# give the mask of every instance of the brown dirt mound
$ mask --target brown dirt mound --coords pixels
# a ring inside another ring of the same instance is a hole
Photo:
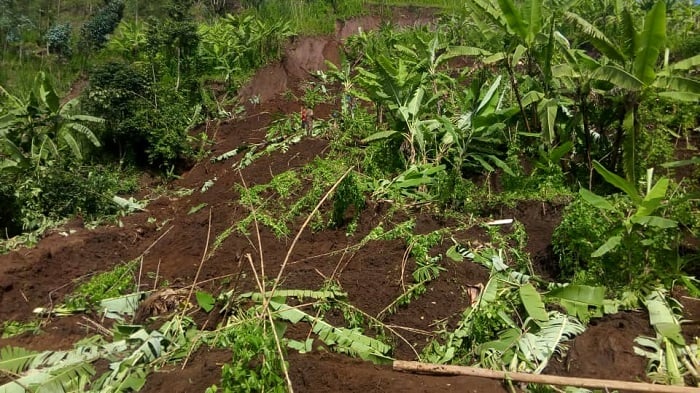
[[[434,9],[410,7],[406,9],[396,9],[393,15],[388,15],[384,18],[375,16],[366,16],[355,18],[345,21],[337,21],[335,36],[307,37],[295,38],[286,49],[281,62],[268,65],[260,71],[247,83],[240,90],[238,96],[243,103],[253,101],[268,102],[288,90],[294,90],[299,81],[309,79],[315,72],[327,70],[326,60],[339,66],[341,45],[344,39],[361,31],[368,31],[376,29],[385,21],[391,20],[398,26],[428,25],[435,19],[435,13]]]
[[[341,392],[355,393],[378,392],[421,392],[425,393],[440,392],[506,392],[507,390],[497,381],[480,378],[464,377],[442,377],[400,373],[392,371],[390,367],[378,366],[358,360],[331,353],[315,353],[303,355],[293,354],[289,357],[291,366],[290,375],[296,392]]]
[[[231,352],[226,350],[209,350],[202,347],[192,355],[184,368],[179,365],[166,367],[156,372],[149,376],[147,384],[139,392],[146,393],[160,393],[166,391],[170,393],[182,393],[203,392],[209,387],[216,384],[220,386],[221,368],[224,363],[231,361]]]
[[[613,315],[607,316],[599,320],[593,320],[590,327],[581,335],[574,339],[565,358],[551,363],[544,373],[566,376],[584,377],[633,381],[647,381],[645,371],[646,359],[634,353],[634,339],[640,335],[653,336],[654,332],[649,325],[647,313],[638,312],[624,312]]]

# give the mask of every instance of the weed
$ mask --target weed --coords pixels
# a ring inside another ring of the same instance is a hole
[[[28,332],[34,334],[39,334],[41,326],[41,321],[37,320],[33,320],[25,322],[15,321],[4,321],[0,329],[2,332],[1,338],[7,338],[19,335]]]
[[[289,233],[289,224],[298,217],[308,213],[328,189],[341,175],[345,168],[344,164],[341,160],[317,159],[298,170],[290,170],[275,176],[269,183],[256,185],[246,190],[240,186],[236,186],[241,196],[240,201],[242,205],[255,210],[256,218],[252,212],[236,224],[237,230],[242,233],[247,233],[250,226],[257,217],[259,223],[272,229],[277,237],[286,237]],[[319,230],[327,228],[329,220],[317,215],[312,223],[312,229]],[[302,184],[308,184],[309,188],[302,194]]]
[[[118,296],[135,291],[135,280],[134,276],[136,268],[140,261],[137,259],[129,262],[115,266],[112,270],[95,275],[86,282],[81,284],[70,294],[66,296],[65,303],[68,308],[77,310],[82,309],[88,309],[98,304],[101,300]]]
[[[345,177],[338,187],[333,197],[333,205],[331,217],[331,226],[336,227],[342,226],[346,221],[346,213],[350,207],[354,208],[348,229],[348,233],[354,232],[352,227],[357,225],[357,221],[361,212],[365,205],[365,201],[362,188],[355,174],[351,173]]]

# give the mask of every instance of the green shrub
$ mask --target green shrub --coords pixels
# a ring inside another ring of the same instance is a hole
[[[66,296],[65,302],[68,307],[74,309],[90,308],[98,305],[100,301],[129,293],[137,290],[135,277],[138,258],[127,263],[121,264],[116,266],[111,270],[95,275],[89,280],[80,285],[70,294]]]
[[[258,319],[247,319],[233,328],[225,330],[221,339],[222,345],[233,350],[233,360],[222,367],[221,388],[222,392],[286,392],[286,384],[281,364],[282,360],[277,350],[274,334],[269,327],[265,327]],[[218,391],[218,388],[211,387],[209,391]]]
[[[700,53],[700,34],[696,33],[691,35],[685,39],[680,42],[674,54],[673,53],[674,57],[680,60],[694,56]]]
[[[552,244],[554,252],[559,256],[562,279],[568,280],[572,278],[576,272],[583,269],[600,270],[595,266],[595,261],[589,257],[606,240],[606,234],[614,227],[614,221],[624,219],[621,215],[606,216],[586,202],[579,196],[572,201],[564,210],[562,220],[555,230],[552,237]],[[612,203],[620,209],[630,207],[621,198]],[[614,258],[614,255],[608,255],[606,259]]]
[[[355,222],[365,205],[365,201],[362,188],[355,175],[351,172],[341,182],[335,192],[333,199],[333,207],[331,219],[331,226],[339,227],[345,224],[346,220],[346,214],[349,208],[353,207],[351,221]]]
[[[82,26],[81,31],[81,46],[85,49],[101,49],[106,43],[108,39],[108,35],[112,33],[118,26],[122,18],[124,10],[124,0],[108,0],[106,6],[98,11],[95,15]]]
[[[471,213],[477,213],[482,211],[486,206],[488,201],[487,190],[483,187],[478,187],[473,181],[463,178],[460,172],[453,168],[439,173],[436,185],[431,191],[436,197],[436,201],[442,209],[447,209]]]
[[[72,26],[67,23],[65,24],[57,24],[48,29],[45,35],[45,39],[50,53],[57,54],[63,57],[68,57],[72,54],[71,43]]]
[[[38,185],[42,191],[39,196],[39,202],[45,215],[57,219],[79,214],[83,215],[85,219],[90,220],[118,213],[118,208],[112,201],[113,195],[130,193],[136,190],[137,184],[135,178],[127,178],[115,168],[99,166],[68,166],[64,168],[52,168],[41,177]]]
[[[106,120],[103,138],[106,151],[123,161],[140,166],[150,166],[164,170],[169,170],[174,166],[186,165],[193,158],[194,152],[188,140],[188,130],[202,119],[197,105],[192,105],[185,92],[175,90],[169,86],[169,81],[153,84],[147,75],[147,71],[136,65],[114,62],[110,62],[95,68],[91,74],[90,87],[87,93],[86,106],[91,113],[100,114]]]
[[[145,139],[147,146],[145,151],[149,165],[165,170],[169,170],[174,166],[187,166],[194,156],[194,150],[188,141],[188,132],[191,126],[201,120],[196,107],[191,107],[185,98],[176,92],[166,92],[159,94],[160,101],[158,108],[148,107],[138,112],[132,120],[132,124],[137,133]]]
[[[391,178],[406,167],[405,158],[401,151],[402,139],[394,138],[373,143],[368,145],[364,151],[364,156],[361,165],[363,173],[371,177],[378,178]]]
[[[89,112],[100,116],[105,119],[105,125],[102,136],[104,147],[107,152],[112,153],[120,159],[127,158],[128,162],[145,164],[147,160],[144,153],[147,147],[146,139],[135,122],[131,121],[139,110],[150,105],[145,99],[150,98],[151,82],[146,71],[137,66],[118,62],[109,62],[105,64],[96,66],[90,73],[89,87],[84,95],[84,105]]]
[[[13,184],[0,178],[0,238],[8,238],[16,235],[21,232],[21,223],[18,219],[18,212],[20,207],[14,192]]]
[[[560,257],[563,278],[590,284],[603,284],[612,289],[640,287],[658,280],[665,281],[675,280],[682,276],[685,260],[678,254],[682,234],[677,224],[695,226],[686,216],[682,222],[673,219],[693,209],[684,193],[676,189],[658,201],[659,207],[651,209],[652,202],[634,202],[628,195],[618,194],[602,199],[581,194],[565,210],[561,224],[554,231],[552,242],[555,253]],[[598,207],[592,205],[594,200]]]
[[[0,212],[3,216],[1,223],[11,235],[18,234],[20,226],[23,231],[30,231],[43,226],[46,222],[60,220],[80,213],[85,220],[92,220],[118,213],[118,206],[112,202],[113,195],[133,192],[137,186],[136,179],[119,171],[117,168],[97,166],[78,166],[77,164],[65,163],[64,166],[47,167],[34,176],[19,177],[14,183],[8,183],[0,187],[0,200],[8,200],[8,206],[3,202]]]

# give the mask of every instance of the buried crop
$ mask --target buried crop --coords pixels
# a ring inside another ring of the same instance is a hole
[[[442,331],[442,338],[432,342],[424,349],[421,359],[429,362],[448,364],[475,364],[487,368],[540,373],[547,365],[552,356],[565,351],[564,342],[583,332],[585,328],[582,322],[594,315],[602,315],[604,302],[604,288],[572,285],[550,284],[546,293],[541,293],[537,289],[541,284],[539,279],[513,269],[504,263],[504,251],[490,248],[471,251],[457,243],[450,255],[470,259],[488,268],[492,272],[489,281],[480,288],[470,307],[465,310],[455,331]],[[567,312],[556,311],[562,308]],[[553,307],[548,304],[558,305]]]
[[[151,331],[137,325],[124,325],[117,323],[111,331],[103,328],[110,340],[98,335],[87,338],[74,344],[74,349],[57,351],[47,351],[39,352],[11,346],[3,347],[0,351],[0,374],[12,377],[10,382],[0,385],[0,392],[63,392],[74,391],[106,393],[110,392],[137,391],[142,388],[149,373],[166,363],[183,359],[199,345],[200,341],[195,338],[196,328],[193,322],[188,318],[178,315],[165,322],[159,329]],[[109,362],[109,369],[100,373],[96,365],[98,361]],[[135,308],[121,310],[133,314]],[[113,314],[106,313],[108,318]]]
[[[135,276],[139,260],[138,258],[127,263],[118,265],[111,270],[96,275],[92,277],[87,281],[81,284],[69,295],[65,298],[65,304],[67,309],[75,310],[86,309],[99,304],[102,300],[123,295],[134,290],[136,285]]]
[[[406,246],[401,265],[401,275],[399,280],[402,292],[396,299],[379,312],[377,318],[381,320],[397,311],[399,307],[406,305],[426,292],[428,283],[438,278],[441,272],[446,270],[440,263],[442,259],[442,254],[432,255],[432,249],[441,243],[445,235],[450,233],[454,228],[445,228],[422,235],[414,233],[415,220],[411,219],[398,224],[391,229],[385,230],[381,224],[376,227],[360,242],[364,244],[370,241],[385,241],[399,239],[403,240]],[[412,283],[405,283],[406,270],[410,256],[414,259],[415,267],[411,273]]]
[[[269,183],[257,185],[248,188],[241,186],[236,187],[241,196],[240,203],[252,212],[236,224],[236,228],[239,232],[247,234],[251,226],[256,220],[261,224],[271,229],[278,238],[289,236],[289,226],[295,219],[310,212],[316,202],[333,183],[337,181],[345,169],[344,162],[340,160],[324,159],[318,158],[299,170],[291,170],[275,176]],[[339,226],[344,222],[346,210],[349,214],[354,207],[354,216],[362,209],[364,200],[354,175],[349,181],[347,176],[341,179],[341,184],[333,195],[333,209],[329,218],[327,214],[315,215],[312,224],[313,230],[319,230],[331,226]],[[349,223],[355,222],[353,217]],[[309,184],[305,189],[304,184]]]
[[[215,385],[207,389],[206,392],[216,392],[220,389],[226,392],[257,392],[262,390],[272,392],[285,392],[286,384],[280,362],[284,361],[279,354],[275,345],[275,335],[271,334],[270,329],[278,329],[277,335],[282,336],[285,326],[281,324],[270,327],[265,321],[252,317],[225,327],[216,340],[216,346],[230,348],[232,352],[232,362],[223,365],[220,386]]]

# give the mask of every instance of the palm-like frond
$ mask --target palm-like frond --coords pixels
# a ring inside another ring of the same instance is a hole
[[[625,57],[619,49],[607,36],[591,23],[587,21],[579,15],[575,13],[567,11],[564,14],[565,19],[577,26],[580,30],[602,54],[618,62],[623,63],[625,62]]]
[[[668,67],[670,71],[683,71],[688,70],[692,68],[700,67],[700,54],[679,61],[673,64]]]
[[[506,23],[504,19],[502,11],[494,5],[492,1],[486,0],[475,0],[473,1],[467,2],[467,5],[473,9],[476,13],[484,16],[491,20],[491,22],[497,25],[502,28],[506,28]],[[476,18],[478,21],[479,19],[477,16]]]
[[[72,152],[75,158],[82,161],[83,156],[79,145],[71,133],[65,132],[60,133],[60,137],[69,148]]]
[[[71,122],[65,125],[64,130],[70,129],[77,132],[82,135],[90,141],[93,145],[97,147],[101,146],[100,142],[92,130],[85,126],[79,123]]]
[[[32,362],[39,354],[39,352],[32,351],[17,347],[5,346],[0,351],[0,370],[9,372],[14,374],[18,374],[29,368]]]
[[[532,372],[537,373],[542,372],[547,365],[549,360],[555,353],[561,353],[564,349],[563,341],[564,342],[584,332],[585,328],[581,322],[572,317],[554,311],[549,313],[549,320],[545,322],[537,322],[539,329],[534,333],[524,333],[518,343],[518,348],[520,353],[527,361],[538,365]]]
[[[36,392],[65,392],[84,391],[84,388],[92,377],[96,372],[93,366],[89,363],[77,363],[54,370],[49,373],[43,373],[44,379],[40,382],[31,384]]]
[[[636,76],[617,66],[607,65],[605,66],[601,66],[592,73],[591,78],[608,82],[613,84],[618,87],[628,90],[641,90],[644,86],[643,82],[636,77]]]
[[[139,343],[139,345],[127,356],[121,360],[110,365],[111,371],[104,375],[94,384],[96,389],[104,393],[127,391],[130,389],[137,391],[144,385],[147,371],[144,367],[163,355],[167,346],[170,341],[159,331],[153,331],[149,333],[142,329],[129,336],[129,341]]]
[[[25,387],[30,387],[31,391],[42,392],[59,392],[80,390],[95,372],[90,363],[106,353],[108,349],[95,346],[84,346],[71,351],[46,351],[39,353],[25,350],[21,348],[7,347],[0,350],[0,369],[20,376],[13,381],[0,386],[0,393],[25,393]]]
[[[626,57],[631,58],[635,57],[638,46],[639,34],[635,27],[634,20],[629,9],[626,8],[622,10],[622,21],[621,19],[622,27],[622,49]]]
[[[507,23],[508,28],[522,40],[526,41],[528,34],[528,28],[525,23],[517,8],[512,0],[498,0],[498,3],[503,16]]]
[[[636,77],[642,81],[645,85],[649,85],[654,79],[656,75],[655,70],[657,61],[662,47],[666,40],[666,1],[658,0],[645,19],[644,29],[639,38],[639,41],[636,46],[636,53],[634,65],[634,73]]]
[[[387,355],[391,347],[378,340],[368,337],[353,329],[337,328],[326,322],[322,319],[304,312],[297,308],[286,305],[288,304],[271,301],[269,306],[275,311],[278,318],[294,323],[305,321],[313,326],[312,331],[329,346],[342,353],[345,353],[378,363],[385,363],[391,360]]]
[[[525,41],[530,47],[534,42],[543,25],[542,8],[542,0],[529,0],[526,4],[525,8],[526,14],[528,18],[527,23],[527,35]]]
[[[670,91],[674,91],[684,93],[700,94],[700,80],[693,79],[679,76],[667,76],[659,75],[654,82],[653,86]]]

